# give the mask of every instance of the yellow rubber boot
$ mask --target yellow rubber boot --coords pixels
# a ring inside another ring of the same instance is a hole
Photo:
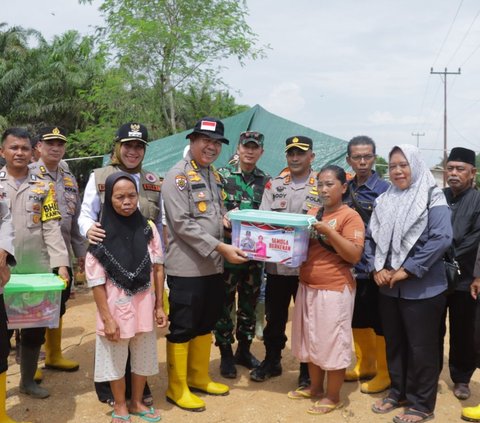
[[[20,423],[10,418],[6,413],[6,372],[2,372],[4,373],[0,373],[0,423]]]
[[[355,349],[355,353],[357,360],[355,367],[351,370],[347,371],[345,375],[345,381],[355,381],[372,378],[376,375],[375,353],[376,355],[375,342],[375,334],[373,329],[368,328],[366,329],[352,329]]]
[[[190,341],[189,346],[187,373],[187,377],[188,385],[191,389],[195,389],[211,395],[228,395],[229,391],[229,387],[223,384],[214,382],[210,378],[209,373],[210,353],[211,349],[212,337],[211,333],[196,337]]]
[[[168,383],[166,394],[167,401],[183,409],[190,411],[205,411],[205,403],[195,395],[191,393],[187,383],[187,371],[188,343],[171,343],[167,341],[167,361]]]
[[[73,372],[79,370],[79,363],[75,361],[69,360],[63,357],[61,348],[62,326],[62,321],[60,318],[59,326],[58,328],[52,329],[47,328],[46,332],[45,353],[46,353],[45,360],[45,367],[52,369],[69,372]]]
[[[474,407],[467,407],[462,409],[461,419],[472,422],[480,422],[480,405],[478,405]]]
[[[361,384],[361,392],[370,394],[379,393],[387,390],[390,386],[391,381],[389,376],[387,363],[386,356],[386,351],[385,338],[382,336],[376,336],[376,356],[377,372],[375,377],[367,382]]]
[[[34,380],[35,382],[40,383],[43,381],[43,375],[42,371],[38,366],[37,369],[34,375]]]

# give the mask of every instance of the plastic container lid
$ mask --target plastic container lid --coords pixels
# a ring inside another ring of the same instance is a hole
[[[50,291],[63,290],[65,286],[63,280],[53,273],[47,273],[43,274],[12,274],[9,282],[4,286],[4,294],[10,294],[18,292],[45,291]]]
[[[232,220],[247,222],[253,222],[274,225],[298,227],[307,227],[316,222],[316,218],[314,216],[301,214],[258,210],[250,210],[240,210],[230,211],[228,214],[229,219]]]

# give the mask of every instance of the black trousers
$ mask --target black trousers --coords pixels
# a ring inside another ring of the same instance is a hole
[[[389,297],[380,293],[379,300],[380,310],[386,343],[387,360],[391,383],[389,397],[398,401],[406,399],[409,406],[419,411],[430,413],[434,411],[436,401],[439,372],[439,351],[438,347],[440,324],[446,302],[446,297],[443,293],[432,298],[416,300],[408,300],[400,298]]]
[[[2,293],[0,296],[0,373],[4,373],[8,368],[8,357],[10,349],[10,344],[9,339],[10,339],[7,328],[7,317],[5,309],[4,298]]]
[[[470,292],[460,291],[455,291],[447,296],[447,303],[441,323],[439,344],[440,354],[440,371],[443,365],[444,341],[446,330],[446,317],[448,308],[450,344],[449,365],[450,377],[454,383],[469,383],[472,376],[476,368],[476,359],[474,339],[476,306],[476,301],[471,297]]]
[[[169,334],[165,335],[168,341],[174,343],[185,343],[196,337],[210,333],[221,316],[223,307],[225,302],[225,295],[224,282],[222,274],[214,274],[214,275],[194,277],[183,277],[167,275],[167,282],[169,289],[169,302],[170,308],[169,319],[170,323],[169,328]]]
[[[276,360],[280,359],[281,353],[285,346],[287,339],[285,332],[288,319],[288,312],[291,299],[295,299],[299,281],[298,276],[288,276],[267,274],[266,283],[265,301],[266,319],[266,325],[263,332],[264,342],[266,350],[266,358]]]
[[[365,328],[372,328],[378,336],[383,336],[383,331],[380,317],[378,300],[379,296],[379,288],[373,279],[357,279],[355,299],[354,309],[352,323],[352,328],[362,329]]]

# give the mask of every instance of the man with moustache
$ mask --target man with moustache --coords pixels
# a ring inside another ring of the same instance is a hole
[[[454,384],[453,391],[455,396],[460,400],[464,400],[470,397],[469,383],[476,366],[474,344],[474,323],[476,303],[470,294],[470,286],[474,278],[473,274],[477,250],[480,242],[480,193],[473,188],[476,175],[476,156],[474,151],[459,146],[451,150],[446,165],[448,187],[443,190],[452,212],[453,239],[452,252],[459,264],[461,273],[458,285],[447,297],[447,308],[444,313],[446,318],[448,308],[450,340],[449,363],[450,376]],[[446,332],[445,318],[441,328],[440,346],[443,359],[443,338]],[[440,364],[444,364],[442,359]]]

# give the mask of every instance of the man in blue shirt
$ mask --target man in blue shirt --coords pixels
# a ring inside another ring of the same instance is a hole
[[[375,393],[385,391],[390,384],[385,354],[385,344],[378,311],[378,287],[366,270],[367,264],[364,257],[355,267],[357,286],[352,326],[357,363],[354,369],[346,372],[345,381],[352,381],[372,379],[361,385],[361,391],[365,393]],[[368,136],[357,136],[351,139],[347,147],[347,162],[355,172],[355,176],[349,183],[349,189],[346,203],[359,213],[367,227],[377,197],[388,189],[389,184],[378,175],[373,169],[376,156],[376,147],[374,141]]]

